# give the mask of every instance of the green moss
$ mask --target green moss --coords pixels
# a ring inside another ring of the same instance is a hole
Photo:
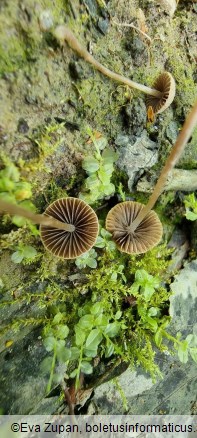
[[[129,263],[129,267],[130,267],[132,273],[135,274],[136,270],[139,269],[145,269],[149,274],[154,275],[164,276],[169,265],[170,261],[170,256],[172,253],[172,249],[166,248],[166,244],[162,244],[153,248],[153,249],[142,255],[134,256],[131,255]]]
[[[23,67],[26,61],[26,54],[22,43],[18,37],[11,37],[9,41],[9,47],[4,48],[2,44],[2,46],[0,46],[0,77],[4,75],[5,74],[14,72]]]

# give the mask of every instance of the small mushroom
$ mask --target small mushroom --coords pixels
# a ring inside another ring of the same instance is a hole
[[[159,97],[149,95],[146,99],[146,103],[147,107],[152,107],[154,114],[161,113],[166,109],[167,109],[174,99],[176,90],[176,87],[175,82],[173,76],[168,72],[166,71],[164,72],[158,76],[153,85],[153,87],[162,93],[163,94]]]
[[[133,232],[132,223],[144,206],[138,202],[126,201],[118,204],[109,211],[106,220],[106,229],[112,233],[113,238],[116,243],[119,250],[130,254],[133,253],[137,254],[144,253],[158,244],[162,237],[163,227],[157,215],[154,211],[150,211]]]
[[[53,228],[43,225],[40,226],[41,236],[42,241],[47,250],[48,250],[57,256],[67,259],[73,259],[88,251],[94,244],[97,238],[99,229],[98,219],[93,209],[82,200],[73,197],[69,197],[56,200],[46,208],[44,215],[52,217],[64,223],[68,223],[74,225],[74,231],[70,232],[63,230]]]
[[[170,105],[174,98],[175,94],[175,82],[171,74],[167,72],[162,73],[157,79],[154,84],[152,88],[135,82],[126,77],[116,73],[110,70],[104,66],[99,62],[83,47],[75,36],[72,32],[66,25],[60,25],[55,28],[54,35],[61,43],[66,41],[69,46],[81,57],[87,62],[88,62],[95,68],[103,74],[111,79],[124,84],[130,87],[141,91],[150,96],[150,103],[147,105],[152,107],[155,114],[163,111]]]

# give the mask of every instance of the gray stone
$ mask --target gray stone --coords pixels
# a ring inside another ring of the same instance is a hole
[[[166,184],[165,185],[165,191],[178,191],[176,190],[185,191],[193,191],[197,189],[197,170],[189,170],[177,169],[173,169],[170,175]],[[147,177],[143,177],[138,181],[137,186],[137,191],[149,193],[153,191],[154,186],[152,182],[148,180],[147,181]]]
[[[158,159],[158,153],[156,149],[156,143],[150,140],[148,136],[146,131],[144,130],[140,137],[129,136],[120,134],[117,138],[115,142],[117,146],[119,146],[118,150],[119,154],[119,159],[117,163],[118,167],[122,170],[126,172],[129,178],[128,184],[129,190],[132,190],[135,178],[140,170],[143,171],[150,168],[157,163]]]

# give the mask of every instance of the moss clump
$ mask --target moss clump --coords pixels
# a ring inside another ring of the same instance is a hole
[[[169,260],[172,253],[172,249],[167,248],[165,244],[163,244],[158,246],[153,248],[153,249],[142,255],[134,256],[131,255],[129,263],[129,267],[130,267],[132,273],[134,274],[137,269],[145,269],[149,274],[154,275],[158,275],[162,277],[165,276],[167,268],[169,265]]]

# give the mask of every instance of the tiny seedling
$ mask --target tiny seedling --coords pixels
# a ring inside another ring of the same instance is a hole
[[[97,266],[97,259],[96,261],[97,255],[97,253],[93,248],[88,251],[80,256],[76,258],[75,262],[76,266],[80,269],[82,269],[88,266],[88,267],[92,268],[96,268]]]
[[[11,259],[14,263],[18,264],[22,262],[22,261],[27,262],[32,262],[35,258],[37,254],[37,250],[33,247],[31,245],[27,245],[19,244],[16,251],[12,254]]]
[[[104,197],[112,195],[115,191],[115,187],[113,183],[111,183],[111,179],[114,169],[114,163],[118,157],[117,153],[107,146],[107,140],[103,137],[96,139],[88,127],[87,131],[94,145],[95,151],[92,156],[88,156],[84,159],[82,163],[82,167],[86,172],[88,174],[88,178],[86,178],[83,191],[79,195],[80,198],[91,204],[95,203],[96,201],[104,198]]]

